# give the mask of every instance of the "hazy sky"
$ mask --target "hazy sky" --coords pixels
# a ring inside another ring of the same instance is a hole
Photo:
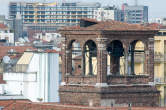
[[[138,4],[142,5],[146,5],[149,6],[149,18],[165,17],[166,17],[166,0],[138,0]],[[104,5],[116,5],[116,6],[118,5],[120,7],[122,3],[126,2],[131,5],[133,5],[135,0],[62,0],[65,1],[81,1],[85,2],[89,1],[94,2],[99,2],[103,4]],[[8,15],[8,3],[11,1],[24,1],[22,0],[0,0],[0,14],[3,14]],[[50,2],[55,1],[63,1],[61,0],[23,0],[26,1],[46,1]]]

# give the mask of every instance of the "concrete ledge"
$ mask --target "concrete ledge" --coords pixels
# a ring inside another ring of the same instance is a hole
[[[66,82],[60,82],[62,83],[59,85],[64,86],[66,85]]]
[[[96,83],[95,87],[108,87],[108,84],[106,83]]]

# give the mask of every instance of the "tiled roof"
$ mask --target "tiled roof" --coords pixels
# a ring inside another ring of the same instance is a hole
[[[49,49],[44,51],[47,53],[59,53],[59,52],[53,49]]]
[[[165,110],[165,108],[163,107],[130,107],[132,108],[126,107],[96,107],[76,105],[68,105],[64,104],[66,105],[55,103],[39,103],[27,101],[25,100],[26,101],[20,100],[10,100],[6,101],[0,101],[0,106],[4,107],[4,109],[2,110],[130,110],[128,109],[137,110]]]
[[[6,83],[3,79],[3,74],[0,74],[0,84],[6,84]]]
[[[22,54],[23,52],[24,54],[24,51],[28,50],[26,49],[35,50],[35,48],[31,46],[0,46],[0,59],[2,59],[6,54],[7,56],[8,51],[12,49],[16,51],[16,53]]]
[[[95,30],[94,31],[98,30],[102,30],[115,31],[148,31],[159,30],[154,26],[144,26],[140,24],[130,24],[123,22],[116,21],[111,20],[107,21],[95,22],[98,23],[87,27],[83,27],[77,26],[66,27],[63,29],[61,30],[69,30],[73,31],[78,30],[93,30],[91,31]],[[89,19],[88,20],[89,22]]]
[[[164,26],[160,26],[160,29],[166,29],[166,28],[165,24]]]
[[[7,26],[1,23],[0,24],[0,29],[7,29]]]

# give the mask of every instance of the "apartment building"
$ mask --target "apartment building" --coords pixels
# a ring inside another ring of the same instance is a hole
[[[1,23],[0,24],[0,41],[5,42],[3,43],[7,43],[14,44],[14,33],[12,32],[11,31],[5,24]]]
[[[108,7],[98,8],[98,9],[94,11],[94,19],[96,19],[98,21],[113,20],[119,21],[123,21],[123,17],[124,19],[122,11],[114,6],[110,6]]]
[[[138,5],[129,5],[126,3],[122,5],[122,10],[124,14],[124,22],[136,24],[144,23],[148,23],[148,6]]]
[[[77,2],[65,3],[67,2],[61,3],[37,3],[19,2],[10,2],[9,7],[9,17],[12,18],[16,18],[16,14],[19,13],[21,14],[22,18],[24,24],[45,24],[45,23],[50,24],[55,24],[58,26],[63,26],[74,25],[78,24],[81,18],[93,18],[94,14],[93,15],[94,10],[100,7],[100,4],[98,3],[83,3]]]
[[[58,54],[55,50],[37,51],[30,51],[31,50],[24,52],[24,53],[14,66],[11,66],[10,63],[6,64],[3,74],[3,80],[7,82],[3,86],[4,88],[2,94],[4,93],[8,95],[22,95],[28,99],[34,102],[59,102],[59,96],[58,92],[60,80],[59,67],[59,52]]]

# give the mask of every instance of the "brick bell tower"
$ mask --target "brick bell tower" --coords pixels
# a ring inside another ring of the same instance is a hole
[[[94,20],[88,19],[83,19],[79,26],[68,27],[59,31],[62,35],[62,82],[60,86],[59,92],[60,96],[60,102],[66,104],[84,105],[103,106],[125,106],[129,104],[129,102],[133,106],[159,106],[159,92],[156,88],[154,84],[154,35],[159,31],[152,27],[143,26],[136,24],[130,24],[114,21],[108,21],[98,22]],[[140,60],[142,65],[139,70],[136,68],[136,64],[137,60]],[[136,47],[138,42],[142,42],[143,46],[141,49]],[[141,70],[141,74],[137,73]],[[141,56],[139,59],[139,54]]]

